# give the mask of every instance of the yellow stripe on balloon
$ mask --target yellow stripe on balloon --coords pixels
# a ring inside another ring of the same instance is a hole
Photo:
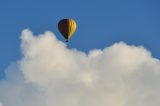
[[[72,36],[75,31],[76,27],[76,24],[74,20],[73,19],[69,19],[69,31],[68,36],[69,34],[68,39]]]

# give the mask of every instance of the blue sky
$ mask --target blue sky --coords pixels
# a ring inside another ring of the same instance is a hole
[[[63,37],[60,34],[57,29],[57,23],[60,19],[65,18],[72,18],[76,20],[77,24],[77,29],[75,35],[71,39],[69,43],[67,44],[69,48],[76,48],[83,51],[88,51],[95,48],[103,49],[104,47],[109,46],[117,42],[123,41],[129,44],[137,45],[141,45],[151,51],[154,57],[159,58],[160,56],[159,52],[160,48],[159,44],[160,34],[160,6],[159,8],[160,1],[156,0],[33,0],[26,0],[28,1],[16,0],[12,1],[6,0],[0,1],[0,28],[1,26],[0,35],[0,77],[4,75],[3,70],[12,62],[17,60],[21,57],[20,46],[20,40],[19,38],[22,30],[28,28],[32,30],[35,34],[39,34],[49,30],[54,32],[59,40],[65,41]]]

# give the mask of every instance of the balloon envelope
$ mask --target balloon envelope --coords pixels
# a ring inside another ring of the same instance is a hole
[[[72,35],[73,35],[76,29],[76,22],[72,19],[63,19],[59,21],[58,24],[58,28],[60,32],[66,40],[67,43],[68,41]]]

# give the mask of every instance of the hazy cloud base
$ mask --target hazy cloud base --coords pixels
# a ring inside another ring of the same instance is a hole
[[[74,49],[68,49],[64,43],[56,39],[55,35],[51,32],[47,32],[38,36],[34,36],[30,30],[23,30],[21,37],[22,41],[21,45],[23,57],[20,60],[10,65],[6,70],[6,79],[0,81],[0,106],[159,106],[160,102],[160,91],[159,93],[160,85],[160,61],[157,59],[152,57],[150,52],[144,48],[140,46],[132,46],[128,45],[123,42],[113,44],[113,45],[102,50],[92,50],[87,54],[81,51]]]

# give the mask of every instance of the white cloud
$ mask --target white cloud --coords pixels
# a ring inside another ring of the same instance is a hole
[[[51,32],[46,32],[38,36],[34,36],[30,30],[23,30],[21,37],[22,41],[21,45],[23,57],[17,62],[10,65],[6,70],[6,80],[0,80],[0,100],[3,104],[3,106],[99,106],[159,106],[160,102],[160,91],[159,93],[160,85],[160,61],[157,59],[152,57],[150,52],[143,47],[139,46],[132,46],[128,45],[123,42],[113,44],[113,45],[102,50],[92,50],[87,54],[81,51],[74,49],[68,49],[65,44],[60,41],[56,39],[55,35]]]
[[[0,106],[4,106],[3,105],[0,101]]]

